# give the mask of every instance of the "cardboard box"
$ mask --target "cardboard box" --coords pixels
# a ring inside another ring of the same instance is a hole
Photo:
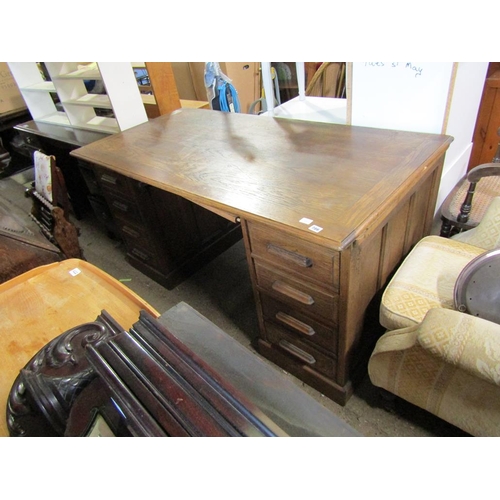
[[[0,114],[7,113],[26,108],[24,100],[6,62],[0,62]]]

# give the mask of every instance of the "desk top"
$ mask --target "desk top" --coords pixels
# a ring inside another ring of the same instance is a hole
[[[228,212],[245,219],[264,222],[295,235],[335,249],[342,249],[368,230],[372,221],[390,213],[405,194],[425,176],[429,167],[444,154],[452,140],[450,136],[349,126],[207,110],[183,109],[160,117],[74,151],[72,155],[210,207]],[[310,226],[299,221],[304,218],[313,220]],[[313,224],[322,230],[316,233],[309,229]]]

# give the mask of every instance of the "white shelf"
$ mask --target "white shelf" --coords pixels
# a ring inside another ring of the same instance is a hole
[[[274,117],[280,118],[284,118],[340,124],[346,125],[347,121],[347,99],[334,98],[330,97],[320,97],[308,96],[303,100],[298,96],[274,108],[273,113]],[[265,112],[260,116],[269,115],[269,112]]]
[[[54,124],[58,125],[69,126],[71,125],[67,116],[64,112],[57,112],[52,114],[43,116],[37,118],[37,121]]]
[[[43,81],[45,82],[38,83],[20,88],[21,91],[29,91],[50,92],[56,92],[55,84],[51,81]]]
[[[77,62],[46,62],[45,67],[52,81],[45,81],[38,64],[34,62],[8,63],[8,64],[29,110],[34,120],[81,129],[112,133],[116,133],[145,122],[148,120],[131,63],[127,62],[109,63],[92,63],[83,67]],[[106,94],[88,94],[84,80],[102,80]],[[95,108],[112,110],[114,118],[97,116]],[[56,93],[65,112],[60,112],[54,103],[52,93]]]
[[[102,79],[101,73],[100,73],[99,69],[95,68],[90,69],[84,68],[85,69],[80,69],[64,74],[56,75],[52,77],[55,79],[69,79],[90,80],[98,80]]]
[[[61,104],[65,105],[69,104],[70,105],[89,106],[90,107],[108,109],[112,109],[112,105],[108,96],[103,94],[85,94],[85,95],[76,99],[66,100]]]
[[[116,133],[120,131],[118,124],[116,119],[107,117],[101,117],[97,116],[89,121],[83,124],[76,125],[80,128],[83,128],[91,130],[97,130],[112,133]]]

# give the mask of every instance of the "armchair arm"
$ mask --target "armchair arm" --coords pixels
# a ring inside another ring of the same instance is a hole
[[[453,236],[452,239],[473,245],[488,250],[492,250],[500,246],[500,197],[494,197],[483,218],[477,227]]]
[[[420,324],[414,326],[387,332],[379,340],[372,354],[372,358],[382,353],[404,351],[419,347],[429,352],[434,356],[441,359],[445,363],[453,365],[473,375],[496,385],[500,385],[500,325],[486,320],[453,310],[438,308],[429,310]]]
[[[500,325],[483,319],[453,310],[441,309],[431,309],[417,328],[418,329],[417,340],[421,347],[429,351],[434,355],[441,358],[446,362],[455,366],[471,374],[494,384],[500,385]]]

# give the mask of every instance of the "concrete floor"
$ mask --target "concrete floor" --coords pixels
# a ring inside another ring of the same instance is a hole
[[[86,259],[122,282],[147,301],[161,313],[182,301],[186,302],[223,330],[257,355],[252,343],[258,335],[258,323],[243,242],[239,242],[173,290],[168,290],[143,274],[126,262],[124,246],[118,241],[109,238],[104,229],[91,213],[74,223],[80,230],[80,244]],[[466,436],[462,431],[424,411],[402,400],[387,401],[382,398],[378,389],[371,384],[367,374],[355,388],[353,395],[344,408],[291,375],[285,375],[323,405],[365,437],[401,437]],[[17,198],[17,204],[30,203]],[[22,176],[15,179],[19,182],[26,180]]]

